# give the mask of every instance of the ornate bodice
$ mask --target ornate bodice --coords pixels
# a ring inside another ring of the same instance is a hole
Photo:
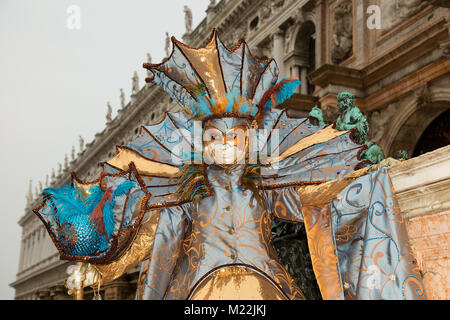
[[[189,211],[192,220],[191,229],[183,243],[184,256],[168,291],[168,298],[183,298],[212,273],[218,269],[233,265],[247,266],[262,275],[276,287],[281,288],[288,298],[299,298],[301,294],[284,268],[279,264],[275,250],[271,243],[271,215],[254,197],[252,191],[245,189],[242,185],[242,179],[244,171],[244,165],[238,165],[232,168],[226,169],[216,166],[207,167],[207,182],[210,186],[213,194],[200,200],[197,208],[191,207]]]

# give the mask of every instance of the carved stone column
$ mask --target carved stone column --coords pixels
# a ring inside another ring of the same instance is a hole
[[[304,66],[303,65],[300,69],[301,88],[301,94],[307,95],[308,93],[307,76],[308,68]]]
[[[315,7],[316,29],[315,33],[316,35],[315,48],[316,58],[315,56],[316,69],[323,65],[325,63],[325,59],[327,47],[326,38],[326,21],[325,17],[326,13],[326,9],[324,3],[326,2],[323,0],[316,0]]]
[[[275,60],[277,63],[279,70],[279,78],[281,79],[285,76],[283,59],[284,55],[284,33],[281,31],[277,31],[273,36],[273,56]]]
[[[23,265],[25,256],[25,239],[23,238],[21,242],[20,250],[19,267],[19,271],[20,273],[23,269]]]
[[[294,65],[290,68],[292,68],[291,75],[292,78],[300,79],[301,81],[301,85],[296,89],[295,93],[300,93],[302,89],[303,91],[303,86],[305,86],[306,85],[301,78],[300,69],[301,67],[298,65]]]
[[[30,266],[33,266],[36,262],[37,249],[38,235],[37,230],[33,230],[32,235],[32,242],[31,253],[31,257]]]
[[[24,256],[23,258],[21,271],[22,271],[27,267],[28,253],[28,244],[29,242],[28,235],[25,235],[24,238],[24,247],[23,252]]]

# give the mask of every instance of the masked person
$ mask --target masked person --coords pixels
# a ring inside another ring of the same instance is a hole
[[[162,64],[143,64],[155,76],[150,80],[161,86],[183,109],[178,113],[167,112],[160,123],[141,128],[141,135],[127,146],[117,146],[117,156],[104,164],[100,178],[92,182],[81,182],[74,174],[71,184],[60,188],[44,190],[44,202],[34,211],[46,225],[63,259],[84,262],[80,269],[73,267],[67,284],[70,289],[110,282],[141,263],[136,299],[304,299],[304,295],[279,260],[272,243],[271,222],[275,217],[289,222],[305,224],[314,272],[324,299],[415,299],[424,297],[423,286],[408,244],[404,226],[385,166],[373,167],[372,162],[364,158],[370,149],[363,139],[367,132],[366,120],[354,105],[354,97],[347,91],[338,95],[339,106],[345,106],[345,112],[336,125],[326,126],[320,117],[291,118],[277,106],[291,96],[300,82],[294,79],[278,81],[278,69],[274,59],[262,60],[255,59],[242,39],[232,51],[225,47],[214,31],[209,42],[203,48],[191,48],[173,38],[173,52]]]

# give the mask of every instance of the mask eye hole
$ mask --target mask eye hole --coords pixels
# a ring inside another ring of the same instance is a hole
[[[221,143],[222,139],[222,133],[216,129],[208,128],[210,129],[207,129],[204,136],[204,140],[205,142],[216,143]]]
[[[239,134],[232,132],[234,133],[231,133],[227,134],[226,138],[227,142],[236,142],[238,135]]]

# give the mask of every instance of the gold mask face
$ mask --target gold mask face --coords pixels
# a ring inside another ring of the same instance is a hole
[[[231,166],[237,164],[245,163],[248,145],[247,131],[250,125],[248,119],[234,118],[224,118],[220,119],[214,119],[210,120],[205,124],[203,136],[204,156],[205,162],[208,164],[215,164],[224,167]]]

